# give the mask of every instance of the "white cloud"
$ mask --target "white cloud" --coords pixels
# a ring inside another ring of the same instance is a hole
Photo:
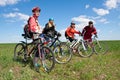
[[[86,6],[85,4],[85,7],[86,9],[90,7],[91,6],[87,4]]]
[[[102,9],[93,8],[93,11],[96,12],[99,16],[103,16],[107,14],[109,14],[109,10],[107,10],[100,8]]]
[[[66,41],[65,34],[65,30],[67,29],[62,29],[64,30],[60,30],[60,32],[62,36],[61,35],[60,40],[65,41]]]
[[[15,4],[19,2],[21,0],[0,0],[0,6],[3,6]]]
[[[12,18],[16,17],[16,14],[14,13],[10,13],[8,14],[4,14],[4,17],[8,18]]]
[[[28,15],[22,13],[14,12],[15,13],[4,14],[3,16],[7,18],[15,18],[21,20],[27,21],[29,17]]]
[[[74,17],[73,16],[72,21],[74,21],[82,23],[88,23],[89,20],[90,22],[90,18],[85,15],[81,15],[77,17]]]
[[[98,21],[105,24],[110,23],[106,20],[108,19],[102,18]]]
[[[98,16],[94,17],[89,17],[94,20],[102,18],[100,17],[102,16]]]
[[[19,13],[16,14],[19,16],[19,19],[24,20],[28,20],[29,16],[25,14]]]
[[[92,19],[92,18],[85,15],[81,15],[77,17],[74,17],[73,16],[72,21],[74,21],[78,24],[76,24],[76,29],[82,31],[83,28],[87,25],[88,25],[89,20],[90,21],[93,21],[95,25],[96,22]]]
[[[105,2],[105,6],[109,9],[112,9],[117,8],[119,3],[120,3],[120,0],[108,0]]]
[[[19,11],[19,9],[17,8],[13,8],[14,11]]]

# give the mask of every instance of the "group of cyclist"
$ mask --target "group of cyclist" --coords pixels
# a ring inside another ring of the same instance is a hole
[[[28,30],[30,35],[33,40],[34,40],[40,37],[40,34],[42,34],[46,35],[51,38],[53,38],[56,36],[54,35],[60,36],[62,35],[58,32],[57,32],[55,28],[56,28],[54,23],[54,19],[52,18],[49,19],[48,23],[46,23],[45,28],[44,26],[43,31],[38,22],[38,18],[40,14],[41,10],[39,7],[34,7],[32,10],[33,15],[29,18],[28,23]],[[65,37],[71,42],[75,39],[74,36],[74,34],[78,34],[84,37],[83,38],[83,39],[88,42],[91,46],[91,47],[93,46],[92,41],[92,37],[91,39],[92,35],[93,35],[97,34],[96,28],[94,26],[92,21],[89,21],[88,24],[88,26],[85,26],[82,32],[75,30],[75,23],[73,22],[71,22],[70,26],[66,29],[65,33]],[[35,57],[33,61],[34,61],[33,63],[36,69],[40,66],[38,63],[38,59],[39,55],[40,54],[36,53]],[[46,40],[48,40],[47,37]]]

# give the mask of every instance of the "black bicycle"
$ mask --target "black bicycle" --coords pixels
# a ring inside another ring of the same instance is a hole
[[[49,47],[43,45],[45,44],[41,42],[41,39],[43,38],[39,38],[30,43],[27,42],[28,39],[30,39],[26,37],[25,34],[22,34],[22,35],[26,40],[26,42],[22,41],[20,42],[22,43],[18,43],[15,47],[14,52],[14,60],[23,61],[23,60],[26,61],[28,60],[28,57],[32,58],[32,60],[35,55],[35,53],[37,53],[38,51],[40,60],[39,62],[43,63],[42,64],[41,68],[42,66],[46,72],[50,72],[54,67],[55,63],[55,60],[53,52]]]
[[[51,38],[45,35],[46,38],[50,38],[49,39],[47,42],[47,46],[51,47],[54,53],[55,57],[55,61],[58,63],[60,63],[60,64],[69,62],[71,60],[72,56],[71,50],[68,45],[67,46],[65,42],[61,42],[59,39],[59,37],[61,36],[57,35],[53,38]]]

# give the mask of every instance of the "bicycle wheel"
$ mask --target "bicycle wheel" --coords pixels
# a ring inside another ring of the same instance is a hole
[[[25,52],[25,48],[23,43],[19,43],[15,46],[14,53],[14,60],[20,61],[24,59]]]
[[[50,72],[54,67],[55,63],[55,60],[54,55],[52,51],[49,47],[45,46],[42,46],[42,50],[41,48],[42,52],[41,50],[42,54],[42,60],[43,68],[44,68],[46,72]]]
[[[96,54],[103,54],[107,53],[108,49],[108,47],[105,41],[94,41],[93,44],[94,42],[94,47]]]
[[[63,64],[61,63],[66,63],[70,61],[72,57],[71,49],[64,43],[61,43],[55,47],[53,51],[55,56],[55,61],[58,63]]]
[[[80,44],[79,42],[78,52],[81,57],[90,57],[93,53],[93,51],[91,47],[90,48],[90,44],[89,46],[85,41],[83,45],[82,43]]]

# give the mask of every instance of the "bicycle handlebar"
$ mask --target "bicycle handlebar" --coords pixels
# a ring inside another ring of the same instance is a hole
[[[97,33],[96,35],[95,33],[94,38],[98,38]]]

